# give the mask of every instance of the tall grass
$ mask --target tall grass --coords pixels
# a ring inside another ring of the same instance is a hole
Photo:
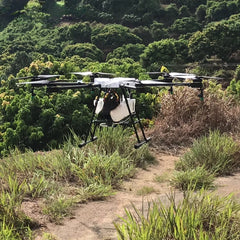
[[[127,240],[127,239],[142,240],[158,240],[162,239],[171,240],[205,240],[209,239],[222,240],[236,240],[240,238],[240,205],[233,201],[230,196],[226,197],[219,197],[202,191],[197,194],[189,192],[181,202],[177,202],[174,196],[169,196],[169,204],[163,204],[160,200],[148,205],[147,213],[141,212],[133,205],[133,210],[126,210],[126,217],[122,219],[122,223],[115,223],[115,226],[118,233],[118,239]]]
[[[89,200],[102,199],[113,194],[115,189],[121,184],[122,180],[131,177],[134,173],[134,168],[138,165],[143,165],[153,159],[146,146],[139,151],[134,150],[132,142],[127,131],[122,131],[121,127],[115,129],[103,130],[99,135],[99,140],[81,149],[78,146],[81,140],[78,136],[74,135],[66,140],[61,150],[54,150],[47,152],[33,152],[29,150],[22,154],[17,149],[4,159],[0,159],[0,181],[1,185],[0,196],[0,239],[6,239],[2,236],[9,236],[9,240],[13,235],[13,239],[31,239],[31,232],[32,222],[24,213],[21,208],[21,204],[27,198],[35,199],[41,197],[43,204],[41,205],[44,214],[48,215],[50,220],[60,223],[61,219],[69,214],[76,203]]]
[[[219,130],[213,132],[210,132],[208,136],[205,136],[195,140],[190,150],[182,156],[178,162],[176,162],[175,167],[177,171],[174,173],[173,178],[171,182],[172,185],[184,191],[190,190],[197,190],[204,187],[206,189],[211,188],[215,185],[213,183],[216,176],[223,175],[231,174],[240,168],[240,146],[230,137],[225,134],[220,134]]]
[[[191,169],[195,169],[197,167],[203,167],[210,172],[216,175],[225,175],[230,174],[234,172],[240,168],[240,146],[230,137],[225,134],[222,134],[218,131],[210,132],[208,136],[204,136],[194,141],[194,142],[190,150],[181,157],[180,161],[176,163],[176,169],[184,171]]]

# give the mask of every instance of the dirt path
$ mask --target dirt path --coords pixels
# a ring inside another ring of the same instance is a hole
[[[132,202],[138,209],[142,208],[144,201],[145,205],[149,201],[160,198],[162,202],[167,202],[167,196],[166,194],[171,192],[171,187],[168,180],[171,178],[171,174],[174,168],[174,162],[178,160],[179,157],[167,155],[159,155],[157,158],[157,164],[150,166],[145,170],[141,169],[137,171],[136,177],[124,183],[121,190],[119,191],[113,196],[104,201],[98,201],[85,204],[80,204],[74,212],[74,217],[65,219],[61,225],[56,225],[52,223],[47,223],[43,231],[50,233],[58,240],[113,240],[117,239],[116,231],[112,222],[118,221],[119,217],[124,217],[124,208],[131,208]],[[236,198],[240,198],[240,173],[230,177],[217,178],[216,182],[218,187],[217,190],[220,194],[225,195],[233,192]],[[175,196],[178,198],[182,198],[182,194],[176,191]],[[142,192],[146,191],[150,192],[144,196],[138,193]],[[36,239],[39,240],[43,238],[39,237]]]

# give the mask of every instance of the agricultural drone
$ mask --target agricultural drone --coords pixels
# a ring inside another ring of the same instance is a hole
[[[99,126],[113,127],[119,124],[124,125],[128,124],[133,127],[138,142],[133,146],[137,149],[151,139],[146,137],[143,126],[135,107],[137,100],[131,97],[131,91],[146,90],[152,87],[169,87],[172,93],[174,86],[185,86],[198,89],[200,91],[199,96],[203,100],[203,79],[210,78],[213,77],[202,76],[198,76],[194,74],[181,73],[173,72],[169,73],[165,72],[150,72],[149,75],[154,79],[150,80],[139,80],[134,78],[116,77],[112,74],[99,72],[95,73],[91,72],[73,72],[74,75],[83,77],[88,75],[90,78],[90,82],[86,83],[81,80],[69,81],[71,80],[54,80],[60,76],[58,75],[41,75],[29,77],[18,78],[17,80],[30,79],[32,80],[28,82],[19,82],[17,86],[27,85],[31,85],[32,89],[32,94],[34,94],[34,88],[43,87],[45,86],[48,91],[55,91],[71,89],[97,89],[97,93],[93,105],[92,115],[87,133],[83,142],[79,147],[85,146],[87,144],[96,140],[98,138],[95,136],[96,128]],[[139,125],[141,137],[137,129],[137,123]],[[159,76],[161,76],[161,80],[158,80]],[[184,81],[188,79],[188,82]]]

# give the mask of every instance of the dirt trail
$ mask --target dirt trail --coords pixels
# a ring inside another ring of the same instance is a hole
[[[174,168],[174,162],[178,160],[179,157],[167,155],[161,155],[157,156],[157,163],[149,167],[145,170],[141,169],[138,170],[136,176],[128,181],[124,182],[121,190],[117,191],[115,195],[104,201],[98,201],[85,204],[79,204],[78,208],[74,211],[74,218],[66,218],[61,225],[56,225],[52,223],[47,223],[43,230],[43,232],[51,233],[58,240],[114,240],[118,238],[113,223],[119,220],[119,217],[124,217],[124,208],[131,208],[132,202],[138,209],[142,208],[144,201],[145,205],[149,201],[156,199],[161,199],[162,202],[167,202],[167,196],[166,194],[171,192],[171,188],[168,181]],[[236,198],[240,198],[240,173],[233,176],[218,178],[216,182],[218,186],[217,191],[222,195],[226,195],[233,192]],[[138,194],[139,191],[144,189],[144,187],[151,190],[152,192],[144,196]],[[182,198],[182,193],[175,191],[176,198]],[[43,239],[40,237],[35,238],[38,240]],[[155,181],[158,177],[161,181]]]

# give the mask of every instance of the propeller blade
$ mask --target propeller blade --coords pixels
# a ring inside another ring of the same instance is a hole
[[[93,76],[93,73],[89,71],[85,72],[71,72],[71,74],[79,75],[84,76]]]
[[[56,78],[60,76],[61,75],[38,75],[36,76],[29,76],[16,78],[15,80],[18,80],[31,79],[34,81],[35,80],[41,80],[45,79]]]
[[[87,72],[71,72],[71,74],[79,75],[84,76],[97,76],[95,77],[100,76],[113,76],[116,74],[110,73],[98,72],[94,72],[96,73],[89,71],[85,71]]]
[[[41,80],[37,81],[25,82],[17,83],[17,86],[24,85],[28,85],[29,84],[33,86],[41,86],[49,84],[51,82],[48,80]]]
[[[206,79],[211,79],[222,80],[224,79],[220,77],[208,76],[199,76],[199,78]]]
[[[41,79],[47,79],[60,77],[60,75],[38,75],[37,77]]]

